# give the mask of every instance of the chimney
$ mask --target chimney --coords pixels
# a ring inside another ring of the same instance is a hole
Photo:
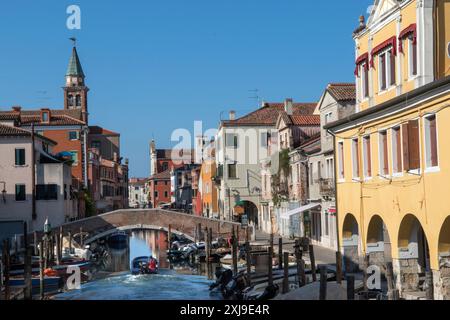
[[[16,113],[19,113],[20,115],[21,111],[21,106],[12,106],[12,110]]]
[[[231,110],[229,113],[229,120],[235,120],[235,114],[236,114],[234,110]]]
[[[289,116],[293,115],[293,100],[290,98],[289,98],[285,100],[285,111]]]
[[[365,25],[365,18],[362,14],[359,18],[359,22],[361,27],[364,27]]]

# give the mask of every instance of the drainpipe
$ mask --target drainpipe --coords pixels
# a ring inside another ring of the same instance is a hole
[[[34,127],[34,123],[32,123],[31,126],[31,133],[32,147],[31,158],[31,162],[32,188],[32,219],[35,220],[37,219],[36,206],[36,169],[35,165],[36,161],[35,156],[35,140]]]
[[[328,129],[327,128],[327,132],[333,137],[333,141],[334,171],[334,177],[335,197],[336,221],[336,230],[337,250],[339,252],[341,252],[340,240],[339,231],[339,214],[338,205],[337,188],[338,182],[337,184],[338,176],[338,166],[337,168],[338,162],[336,148],[336,136],[333,132]]]
[[[83,129],[84,133],[83,138],[84,148],[83,146],[84,158],[84,185],[87,191],[88,189],[88,171],[87,152],[87,138],[89,130],[87,125]]]

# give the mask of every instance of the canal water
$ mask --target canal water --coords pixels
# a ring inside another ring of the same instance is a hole
[[[131,233],[126,244],[121,247],[113,247],[109,246],[107,263],[104,270],[112,273],[108,277],[83,284],[80,290],[67,291],[54,297],[58,300],[187,300],[217,300],[221,298],[219,293],[209,293],[209,286],[213,281],[207,279],[204,265],[187,265],[183,266],[170,264],[167,259],[167,233],[160,231],[137,231]],[[132,260],[137,257],[151,255],[158,259],[160,269],[158,274],[152,275],[131,275],[130,270]]]

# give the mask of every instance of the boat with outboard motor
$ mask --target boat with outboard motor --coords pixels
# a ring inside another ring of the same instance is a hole
[[[142,274],[157,274],[158,272],[158,260],[151,256],[150,257],[146,256],[140,256],[142,257],[137,257],[132,260],[131,272],[135,275]]]

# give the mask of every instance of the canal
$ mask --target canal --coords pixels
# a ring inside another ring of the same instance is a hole
[[[104,270],[111,273],[105,278],[89,282],[81,285],[81,289],[66,292],[53,297],[58,300],[187,300],[219,300],[221,297],[219,293],[209,293],[209,286],[213,281],[207,279],[204,265],[174,265],[169,263],[167,257],[167,234],[162,231],[147,231],[135,231],[130,234],[126,244],[118,247],[108,246],[108,258]],[[160,270],[158,274],[152,275],[131,275],[130,271],[131,261],[138,256],[151,256],[158,258]]]

